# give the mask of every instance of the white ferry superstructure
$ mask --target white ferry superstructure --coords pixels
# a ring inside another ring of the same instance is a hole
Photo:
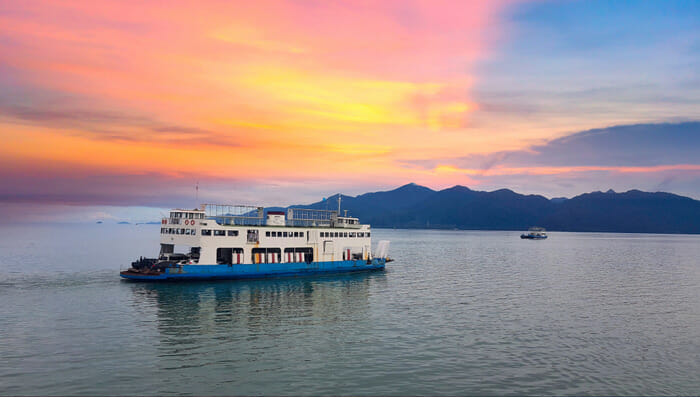
[[[339,211],[333,211],[291,208],[286,211],[264,211],[263,207],[232,205],[205,204],[193,210],[177,209],[171,210],[169,216],[161,220],[160,239],[160,253],[158,258],[142,258],[132,263],[131,268],[119,274],[126,279],[139,280],[236,279],[363,271],[384,269],[387,259],[389,241],[380,241],[374,254],[372,250],[370,225],[360,223],[358,218],[339,215]]]

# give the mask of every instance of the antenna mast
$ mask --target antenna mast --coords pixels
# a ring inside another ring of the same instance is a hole
[[[198,183],[199,183],[197,180],[195,189],[196,191],[196,203],[194,204],[198,205],[199,201],[198,196],[198,190],[199,188]]]
[[[338,197],[338,216],[340,216],[341,202],[341,195],[339,192]]]

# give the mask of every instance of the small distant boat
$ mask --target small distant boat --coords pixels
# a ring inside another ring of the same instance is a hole
[[[526,234],[521,234],[521,239],[528,239],[537,240],[546,239],[547,237],[546,231],[544,228],[540,227],[531,227]]]

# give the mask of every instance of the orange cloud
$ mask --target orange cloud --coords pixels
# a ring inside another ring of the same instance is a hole
[[[132,175],[152,173],[266,180],[287,178],[325,181],[331,175],[349,180],[448,181],[446,172],[428,172],[417,179],[394,161],[406,153],[420,152],[425,156],[484,149],[494,144],[463,130],[477,106],[472,97],[472,65],[485,57],[498,31],[498,19],[505,2],[487,0],[464,2],[401,1],[309,2],[270,1],[234,3],[173,1],[165,3],[122,2],[116,3],[30,1],[6,4],[0,18],[0,133],[4,141],[0,154],[19,170],[39,163],[62,167]]]

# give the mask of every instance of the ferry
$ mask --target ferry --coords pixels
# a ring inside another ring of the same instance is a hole
[[[378,270],[383,270],[387,262],[392,261],[388,257],[389,241],[380,241],[373,254],[372,250],[370,225],[360,223],[358,218],[340,215],[340,209],[336,211],[290,208],[285,211],[265,211],[263,207],[239,205],[203,204],[198,210],[175,209],[170,211],[168,217],[161,220],[160,236],[160,252],[158,258],[138,258],[128,270],[119,272],[124,279],[143,281],[258,278]]]
[[[543,240],[547,238],[546,230],[544,228],[540,227],[530,227],[527,234],[521,234],[521,239]]]

